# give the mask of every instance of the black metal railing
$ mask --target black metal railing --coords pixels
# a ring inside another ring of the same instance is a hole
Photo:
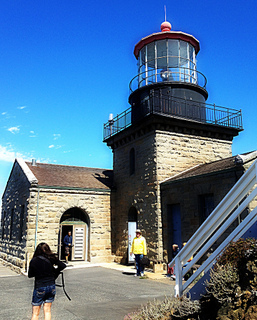
[[[110,120],[106,123],[104,125],[104,140],[105,140],[126,128],[131,125],[131,107],[129,108],[114,118]]]
[[[164,69],[157,68],[159,69],[151,69],[147,71],[140,73],[133,78],[130,82],[129,86],[130,92],[134,92],[137,89],[141,87],[157,83],[168,82],[190,83],[191,84],[197,85],[203,88],[206,88],[207,80],[205,76],[200,72],[196,70],[182,67],[168,67]]]
[[[242,122],[242,115],[241,110],[233,109],[200,102],[167,96],[152,95],[142,102],[139,107],[133,108],[133,114],[131,107],[111,120],[104,124],[104,141],[114,135],[128,127],[135,122],[150,114],[158,114],[163,116],[174,117],[194,121],[205,124],[211,124],[229,128],[233,128],[240,131],[243,129]]]

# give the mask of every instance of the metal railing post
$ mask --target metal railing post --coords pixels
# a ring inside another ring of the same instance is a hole
[[[177,258],[176,256],[175,261],[175,265],[174,267],[175,271],[176,283],[174,289],[174,293],[175,297],[181,297],[183,293],[182,282],[182,269],[181,262],[178,256]]]

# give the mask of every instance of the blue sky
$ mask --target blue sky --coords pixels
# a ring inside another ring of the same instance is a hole
[[[167,9],[167,19],[172,25],[172,30],[190,33],[200,41],[200,51],[198,55],[198,70],[207,77],[208,102],[223,106],[242,110],[244,130],[233,142],[233,155],[256,150],[257,96],[256,80],[257,74],[257,43],[256,39],[257,23],[257,1],[219,0],[180,1],[146,0],[134,1],[48,0],[0,0],[0,178],[0,196],[5,186],[15,157],[21,157],[28,161],[33,158],[41,162],[104,168],[112,168],[112,152],[103,142],[103,123],[107,121],[109,113],[118,114],[128,108],[129,82],[137,73],[136,60],[133,55],[134,45],[143,37],[160,30],[160,26],[164,19],[164,4]]]

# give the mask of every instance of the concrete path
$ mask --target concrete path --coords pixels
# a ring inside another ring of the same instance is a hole
[[[148,301],[152,301],[155,299],[162,299],[173,294],[174,287],[174,283],[161,274],[153,274],[147,271],[148,279],[140,279],[134,276],[135,269],[132,267],[126,267],[115,264],[90,265],[90,264],[82,265],[75,264],[65,269],[65,288],[72,300],[68,301],[61,288],[57,288],[57,295],[52,307],[52,320],[122,320],[126,314],[135,310]],[[34,279],[28,279],[26,275],[19,275],[0,264],[0,319],[17,320],[31,319],[31,298]],[[40,316],[40,320],[43,320],[43,311]]]
[[[13,271],[9,268],[5,266],[0,262],[0,278],[3,277],[17,276],[17,273]]]

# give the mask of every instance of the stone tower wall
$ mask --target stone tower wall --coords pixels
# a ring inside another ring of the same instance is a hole
[[[232,156],[232,142],[228,141],[186,134],[157,131],[156,134],[157,163],[158,178],[158,182],[162,182],[165,179],[169,178],[174,175],[182,172],[198,164],[207,163],[214,161],[220,160],[224,158]]]
[[[231,156],[231,146],[232,142],[186,134],[161,131],[162,130],[149,132],[126,143],[114,149],[114,183],[117,191],[115,195],[116,201],[116,219],[115,223],[116,247],[116,254],[125,258],[127,256],[128,238],[127,232],[128,226],[128,212],[130,207],[134,206],[138,213],[138,227],[142,229],[147,241],[149,256],[162,260],[162,252],[163,248],[162,239],[162,222],[161,213],[160,182],[177,174],[198,164],[217,160]],[[129,155],[131,148],[135,148],[135,173],[130,176],[130,170]]]

